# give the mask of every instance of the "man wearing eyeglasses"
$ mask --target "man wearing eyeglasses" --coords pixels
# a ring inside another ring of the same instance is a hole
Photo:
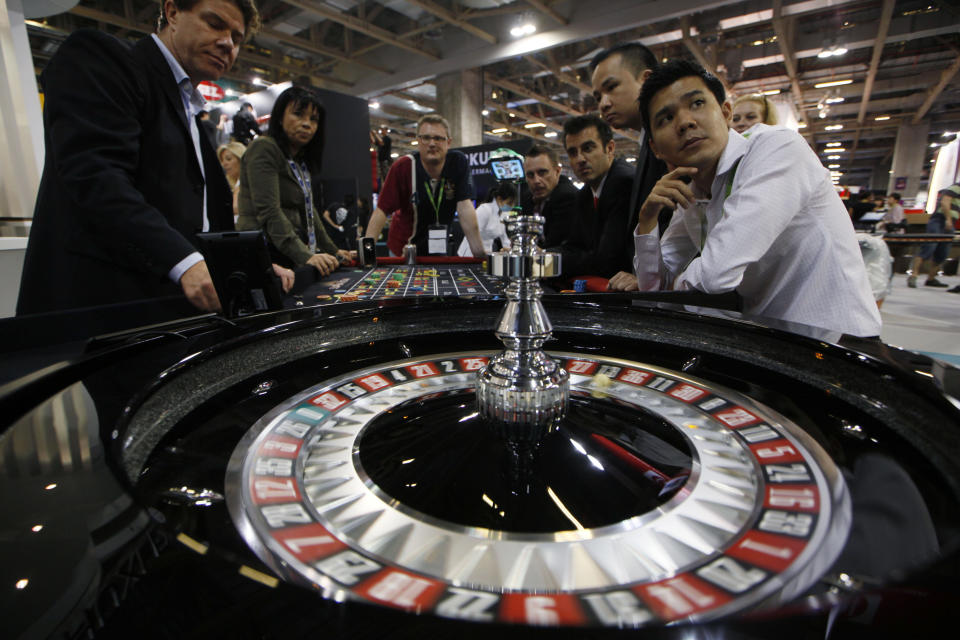
[[[419,152],[399,158],[390,168],[379,196],[378,205],[367,226],[366,236],[378,239],[387,218],[387,212],[392,213],[387,242],[392,255],[402,255],[406,244],[416,244],[417,255],[446,255],[448,231],[456,212],[473,255],[480,258],[486,255],[480,236],[475,209],[472,202],[473,186],[470,176],[468,159],[462,152],[450,150],[449,123],[438,114],[427,114],[418,121],[417,132]]]

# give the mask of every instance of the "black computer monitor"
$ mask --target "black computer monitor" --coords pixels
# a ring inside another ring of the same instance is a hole
[[[282,308],[281,282],[273,270],[266,238],[262,231],[233,231],[229,232],[210,232],[197,234],[201,245],[201,252],[204,256],[222,306],[223,314],[227,317],[233,317]]]

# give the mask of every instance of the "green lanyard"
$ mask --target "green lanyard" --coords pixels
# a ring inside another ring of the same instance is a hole
[[[732,186],[739,163],[742,158],[739,158],[735,163],[729,174],[725,189],[724,204],[725,206],[725,201],[730,195],[732,191]],[[698,212],[700,217],[701,227],[701,240],[700,251],[702,252],[707,236],[707,224],[705,212],[701,208]]]
[[[442,203],[443,196],[434,194],[428,180],[427,185],[427,191],[430,202],[434,209],[435,213],[435,224],[439,225],[439,209]],[[441,195],[445,184],[445,179],[441,179],[438,190]]]

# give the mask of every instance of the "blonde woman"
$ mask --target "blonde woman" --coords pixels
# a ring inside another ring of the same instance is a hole
[[[762,94],[740,96],[735,101],[731,121],[731,127],[741,135],[755,124],[762,123],[769,125],[774,125],[778,124],[775,106]]]
[[[217,151],[217,156],[226,176],[229,185],[233,194],[233,212],[235,223],[239,212],[238,207],[239,182],[241,170],[241,159],[246,149],[245,145],[234,141],[220,146]]]

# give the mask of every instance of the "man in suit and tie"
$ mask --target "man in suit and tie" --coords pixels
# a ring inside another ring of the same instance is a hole
[[[219,302],[207,267],[197,248],[196,232],[233,229],[231,192],[211,144],[196,122],[204,102],[196,87],[203,80],[216,80],[233,66],[242,43],[256,31],[261,21],[253,0],[163,0],[157,33],[131,45],[106,34],[85,29],[72,34],[61,46],[43,73],[46,159],[25,260],[18,305],[19,315],[162,297],[181,292],[197,310],[219,310]]]
[[[630,165],[614,157],[615,144],[611,127],[595,114],[569,118],[563,125],[564,144],[574,175],[585,184],[578,194],[576,219],[573,227],[574,231],[561,248],[563,274],[567,276],[591,275],[609,278],[622,271],[631,271],[634,249],[629,231],[632,227],[629,205],[633,175]]]
[[[524,215],[538,214],[545,219],[542,246],[549,248],[557,248],[570,237],[576,215],[577,189],[566,176],[562,176],[558,155],[554,149],[540,144],[533,144],[524,157],[524,170],[527,187],[521,199],[521,207]]]
[[[645,46],[634,41],[606,49],[597,54],[590,64],[593,92],[601,116],[611,127],[622,130],[630,129],[640,133],[640,147],[634,172],[634,177],[629,206],[632,225],[636,223],[638,210],[657,182],[666,172],[666,165],[654,156],[647,143],[647,138],[638,104],[639,93],[644,81],[658,66],[656,56]],[[619,290],[633,290],[637,288],[636,278],[629,269],[611,278],[610,289]],[[662,233],[669,224],[673,211],[665,208],[660,214],[659,227]]]

